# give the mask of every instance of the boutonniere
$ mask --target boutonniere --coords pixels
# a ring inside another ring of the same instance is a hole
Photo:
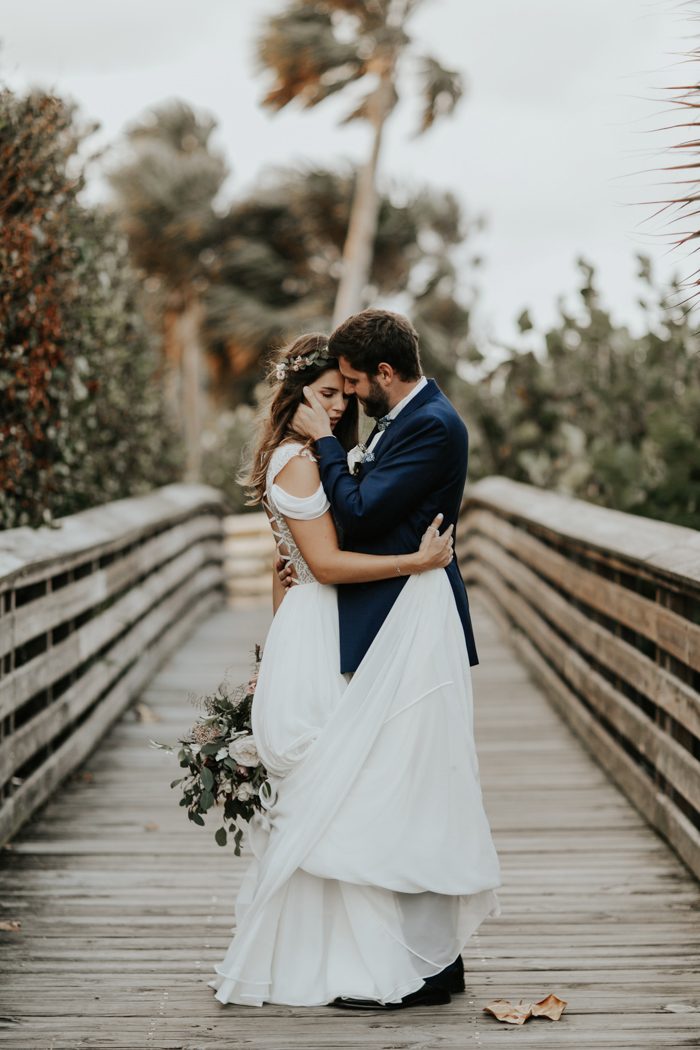
[[[347,453],[347,463],[350,473],[354,476],[359,475],[360,466],[365,463],[374,461],[374,453],[369,451],[364,443],[360,443]]]

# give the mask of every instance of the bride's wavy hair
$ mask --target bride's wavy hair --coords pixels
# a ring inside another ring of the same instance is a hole
[[[313,442],[294,430],[292,423],[297,407],[304,401],[303,387],[311,384],[327,371],[338,370],[338,360],[328,353],[328,337],[320,333],[306,333],[272,354],[268,362],[267,377],[274,387],[261,405],[255,424],[255,436],[247,462],[237,479],[246,490],[246,506],[253,506],[262,502],[266,485],[266,473],[273,450],[287,440],[301,441],[307,448]],[[351,396],[342,417],[335,426],[334,435],[347,452],[358,442],[358,408],[356,396]]]

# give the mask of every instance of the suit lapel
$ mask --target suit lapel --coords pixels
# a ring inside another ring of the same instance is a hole
[[[376,447],[374,460],[366,464],[366,470],[371,469],[384,453],[401,431],[402,427],[414,412],[439,395],[441,391],[434,379],[429,379],[425,387],[411,399],[384,433]],[[368,446],[371,438],[367,442]]]

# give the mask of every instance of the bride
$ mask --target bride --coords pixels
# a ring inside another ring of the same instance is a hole
[[[271,374],[275,387],[261,423],[247,481],[254,502],[264,506],[282,556],[294,566],[296,582],[287,592],[274,577],[274,618],[267,637],[252,710],[253,734],[273,791],[266,813],[249,827],[249,842],[253,857],[236,900],[236,932],[211,984],[220,1003],[397,1007],[450,1002],[449,988],[464,989],[460,951],[485,917],[498,912],[499,867],[482,801],[473,736],[470,673],[461,624],[444,569],[453,558],[452,526],[439,535],[440,516],[428,526],[414,554],[369,555],[342,550],[309,440],[295,433],[291,422],[308,386],[327,410],[332,431],[347,451],[357,443],[357,399],[346,395],[337,360],[330,358],[326,336],[303,335],[277,355]],[[410,577],[354,675],[341,675],[336,584],[383,580],[401,573]]]

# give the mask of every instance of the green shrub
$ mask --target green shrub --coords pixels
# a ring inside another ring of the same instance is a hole
[[[640,257],[640,278],[646,287],[646,330],[639,337],[614,322],[599,300],[592,267],[581,261],[580,308],[572,315],[562,309],[560,322],[544,334],[543,353],[511,351],[505,360],[478,382],[453,388],[470,429],[472,440],[470,477],[496,474],[574,495],[606,506],[696,528],[700,527],[700,339],[688,311],[670,303],[654,282],[648,260]],[[526,313],[520,318],[523,332],[532,327]]]
[[[59,98],[35,92],[23,98],[7,90],[0,91],[0,266],[0,524],[4,527],[40,524],[91,505],[139,492],[178,478],[181,450],[165,412],[156,372],[159,359],[139,310],[139,285],[128,260],[126,245],[110,217],[79,202],[84,179],[78,157],[82,134],[77,125],[74,110]]]

